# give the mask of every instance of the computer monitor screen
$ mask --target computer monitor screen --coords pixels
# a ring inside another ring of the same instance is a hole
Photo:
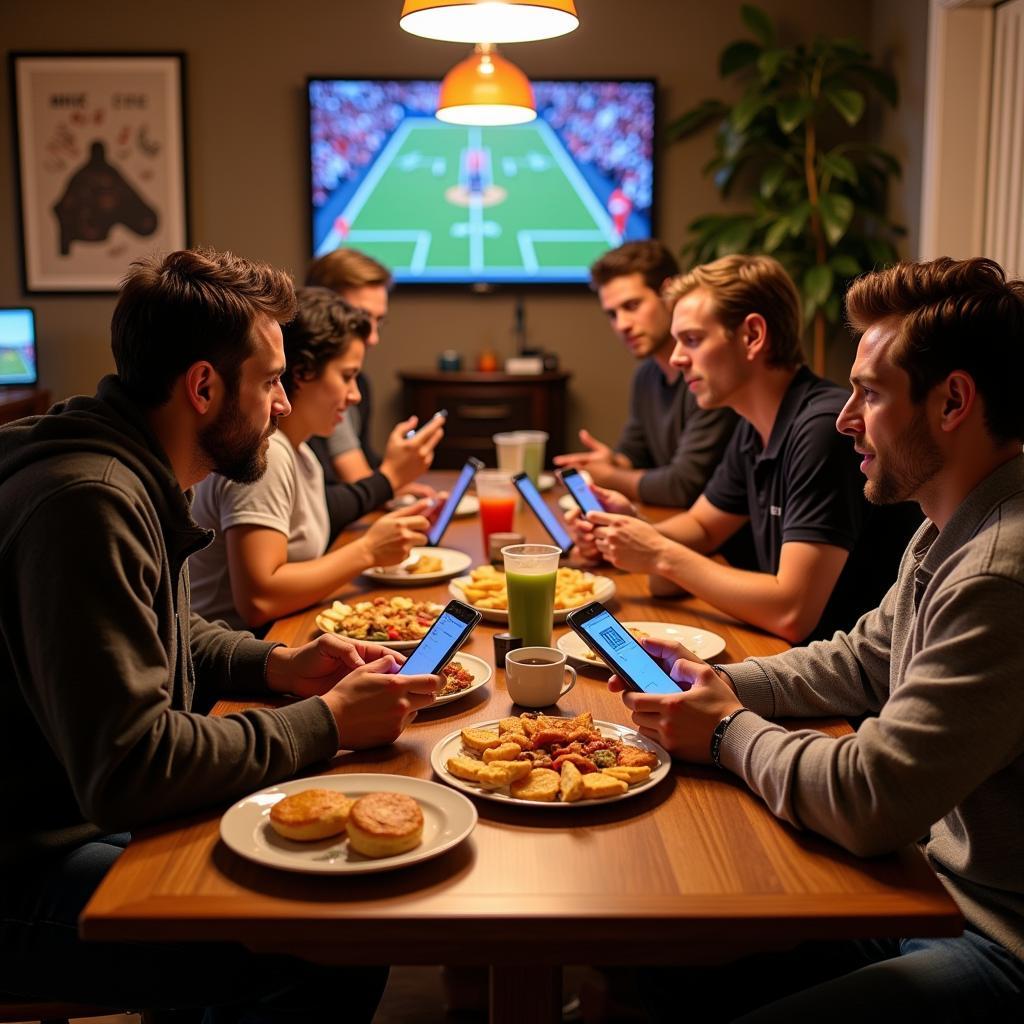
[[[362,250],[390,267],[399,283],[462,284],[559,284],[588,282],[588,266],[611,247],[653,235],[655,84],[652,80],[533,81],[538,117],[527,125],[483,128],[445,124],[436,119],[438,81],[315,79],[308,81],[312,244],[314,257],[346,246]]]
[[[38,382],[34,312],[32,308],[0,308],[0,385],[30,385]]]

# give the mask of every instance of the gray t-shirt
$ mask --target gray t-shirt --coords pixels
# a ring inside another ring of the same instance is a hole
[[[345,412],[344,417],[327,439],[327,452],[332,459],[351,450],[362,448],[359,437],[362,423],[358,406],[350,406]]]
[[[192,511],[196,523],[217,533],[213,544],[189,557],[192,609],[208,620],[222,619],[235,628],[245,628],[232,597],[224,532],[233,526],[250,525],[273,529],[287,536],[288,562],[306,561],[324,554],[330,535],[322,469],[313,451],[304,443],[296,450],[281,432],[270,437],[267,472],[258,482],[248,485],[237,484],[218,474],[211,474],[196,487]]]

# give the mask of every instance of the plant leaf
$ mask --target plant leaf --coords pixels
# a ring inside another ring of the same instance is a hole
[[[748,40],[740,40],[728,45],[719,57],[719,73],[721,77],[725,77],[753,64],[757,61],[762,51],[762,47],[755,43]]]
[[[742,4],[740,10],[741,18],[747,27],[760,42],[767,46],[772,46],[775,41],[775,27],[768,14],[759,8],[749,4]]]
[[[720,257],[744,251],[748,246],[753,233],[753,225],[749,218],[738,216],[730,226],[721,231],[716,240],[716,255]]]
[[[790,224],[788,216],[782,215],[769,227],[765,235],[763,244],[763,248],[766,253],[772,253],[777,249],[789,232]]]
[[[854,212],[854,202],[847,196],[835,193],[824,193],[819,200],[819,208],[826,237],[830,245],[835,246],[844,235],[852,219]]]
[[[822,156],[822,170],[830,174],[833,178],[853,184],[857,184],[858,178],[856,169],[852,161],[843,156],[832,153],[827,153]]]
[[[896,262],[897,256],[895,249],[891,244],[881,239],[869,238],[865,243],[869,254],[876,268],[883,267]]]
[[[860,263],[852,256],[848,254],[838,253],[830,257],[829,264],[837,275],[843,278],[852,278],[860,275],[862,271]]]
[[[767,166],[761,176],[759,190],[760,196],[766,200],[771,198],[776,192],[787,171],[787,166],[784,161],[777,160]]]
[[[863,115],[865,104],[865,99],[862,93],[853,89],[829,88],[824,91],[826,97],[849,125],[853,126],[857,124]]]
[[[803,291],[805,298],[808,302],[818,306],[824,305],[831,294],[833,285],[834,277],[831,267],[826,264],[817,264],[809,269],[805,274],[803,280]]]
[[[761,53],[757,60],[757,69],[761,76],[762,82],[766,82],[770,80],[776,75],[783,60],[787,56],[787,51],[783,49],[771,49]]]
[[[865,79],[873,85],[875,89],[892,107],[897,107],[899,100],[899,90],[897,82],[894,77],[882,70],[868,65],[856,65],[849,70]]]
[[[810,100],[802,98],[790,98],[778,102],[776,110],[778,123],[781,130],[789,136],[802,123],[813,108],[813,104]]]
[[[759,90],[753,90],[745,95],[735,106],[730,114],[730,122],[733,128],[738,134],[746,130],[757,115],[769,102],[768,98]]]
[[[803,201],[792,210],[789,215],[790,235],[795,238],[802,233],[811,212],[811,204],[807,201]]]
[[[834,324],[838,322],[840,317],[840,300],[839,295],[833,293],[829,297],[824,306],[826,317],[829,322]]]
[[[714,99],[705,99],[695,107],[685,113],[667,126],[666,137],[670,141],[686,138],[699,130],[711,121],[725,116],[729,112],[729,107],[721,101]]]

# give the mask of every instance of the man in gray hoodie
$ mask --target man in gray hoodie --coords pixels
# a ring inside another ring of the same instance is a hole
[[[186,251],[132,265],[111,320],[116,374],[101,380],[96,396],[71,398],[42,415],[0,429],[0,801],[6,822],[0,842],[0,993],[145,1007],[219,1006],[215,1020],[240,1020],[251,1007],[265,1020],[313,1019],[345,989],[346,1020],[370,1019],[385,973],[360,971],[349,976],[287,958],[256,956],[238,946],[115,946],[79,942],[76,917],[137,826],[229,802],[346,750],[392,742],[440,683],[436,676],[394,676],[402,659],[382,648],[325,635],[299,649],[270,644],[191,614],[187,558],[212,540],[191,518],[191,488],[212,470],[244,483],[258,479],[266,467],[267,439],[290,408],[280,381],[285,368],[280,324],[296,312],[289,277],[267,266],[213,251]],[[211,705],[217,693],[270,691],[300,697],[282,708],[211,718],[193,710]]]
[[[1024,405],[1024,281],[1007,282],[998,264],[979,258],[959,262],[947,258],[899,266],[858,279],[847,296],[848,318],[861,335],[851,376],[853,392],[836,423],[861,453],[867,499],[879,505],[914,499],[927,517],[904,553],[897,580],[879,606],[833,639],[780,655],[712,669],[673,645],[645,644],[686,691],[669,697],[623,694],[638,727],[683,760],[716,765],[739,776],[780,817],[797,827],[814,830],[861,856],[878,855],[917,841],[965,916],[966,931],[954,939],[897,939],[810,945],[793,954],[757,957],[716,971],[695,971],[685,986],[688,1001],[702,1002],[690,985],[712,989],[709,1019],[764,1021],[877,1019],[947,1021],[1018,1019],[1024,1004],[1024,599]],[[809,730],[792,732],[770,721],[778,716],[869,716],[854,733],[837,739]],[[665,1019],[678,1019],[678,1002],[660,1007]]]

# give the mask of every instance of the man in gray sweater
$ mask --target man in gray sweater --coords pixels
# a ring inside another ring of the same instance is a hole
[[[1018,391],[1024,376],[1024,281],[1007,282],[998,264],[979,258],[958,262],[947,259],[902,265],[859,279],[847,295],[849,319],[861,336],[851,376],[854,391],[836,424],[862,454],[866,497],[877,504],[916,500],[927,517],[903,556],[898,578],[878,608],[864,615],[850,631],[786,654],[711,669],[678,647],[645,643],[685,691],[669,697],[623,694],[639,729],[685,761],[714,764],[739,776],[780,817],[797,827],[814,830],[860,856],[878,855],[917,841],[967,919],[964,934],[956,939],[895,939],[812,945],[788,955],[756,958],[715,971],[694,972],[693,986],[713,986],[720,1018],[760,1021],[888,1019],[942,1021],[1007,1019],[1024,1007],[1024,648],[1020,633],[1024,614],[1024,407]],[[792,732],[770,721],[778,716],[869,716],[855,733],[835,739],[810,730]],[[665,1018],[678,1019],[678,1004],[664,1004]]]
[[[230,944],[96,944],[77,940],[77,916],[137,827],[233,801],[350,749],[386,744],[397,738],[417,708],[431,704],[438,676],[395,676],[402,658],[379,647],[326,636],[296,649],[265,643],[190,612],[188,557],[213,539],[191,518],[191,488],[213,470],[240,482],[253,482],[266,470],[269,437],[290,407],[280,381],[285,365],[280,324],[295,315],[293,285],[280,271],[224,253],[188,251],[132,265],[111,321],[116,374],[103,379],[95,396],[70,398],[44,414],[0,428],[0,799],[6,821],[0,842],[0,993],[159,1009],[212,1006],[216,1022],[242,1020],[250,1011],[261,1021],[320,1019],[345,991],[346,1021],[371,1019],[385,972],[331,970],[284,957],[261,956]],[[196,712],[224,692],[269,692],[296,696],[286,706],[212,718]]]

